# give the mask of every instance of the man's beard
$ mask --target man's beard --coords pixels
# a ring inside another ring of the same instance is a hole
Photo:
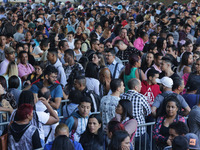
[[[50,79],[46,80],[48,81],[48,84],[54,84]]]

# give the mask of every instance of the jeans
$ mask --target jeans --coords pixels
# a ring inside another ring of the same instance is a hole
[[[135,137],[135,150],[145,150],[145,146],[146,148],[146,150],[150,150],[150,142],[148,133],[145,133],[139,137]],[[140,137],[141,139],[141,149],[139,149],[140,143]],[[146,143],[145,140],[145,135],[146,137]]]

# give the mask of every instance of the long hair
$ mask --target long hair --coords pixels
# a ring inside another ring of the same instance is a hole
[[[86,67],[85,73],[85,77],[88,77],[98,79],[99,78],[98,75],[98,66],[92,62],[89,62]]]
[[[14,75],[18,76],[18,69],[17,64],[13,61],[9,63],[7,69],[7,70],[5,74],[6,76],[7,74],[9,78],[10,77]]]
[[[189,64],[188,63],[188,59],[191,54],[192,56],[191,52],[184,52],[182,56],[180,64],[179,71],[181,71],[181,70],[184,65],[188,66]]]
[[[23,105],[19,105],[21,106],[17,109],[16,114],[20,121],[23,120],[25,120],[27,117],[27,115],[30,115],[33,110],[33,106],[29,104],[21,104]]]
[[[140,58],[138,54],[131,54],[129,57],[129,63],[126,65],[125,70],[125,75],[129,75],[131,73],[131,69],[135,64],[137,62],[141,59]]]
[[[105,67],[106,66],[105,63],[104,57],[102,53],[98,52],[95,53],[100,60],[99,63],[100,68],[101,67]],[[93,53],[93,55],[94,55],[94,54]]]
[[[131,120],[133,118],[133,114],[131,113],[133,113],[133,109],[132,102],[130,100],[126,99],[121,99],[119,102],[120,106],[121,105],[123,109],[122,119],[123,118],[129,117]]]
[[[75,150],[74,146],[71,142],[69,138],[65,135],[60,135],[56,137],[53,143],[52,148],[51,150]]]
[[[35,102],[34,104],[34,99],[33,92],[28,90],[24,90],[26,91],[22,91],[19,97],[18,107],[21,107],[19,106],[25,103],[32,105],[34,108]]]

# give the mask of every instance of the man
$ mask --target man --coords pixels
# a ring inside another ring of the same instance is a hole
[[[95,25],[95,32],[97,36],[97,39],[100,40],[102,32],[102,26],[100,24],[96,24],[98,25]]]
[[[52,48],[48,50],[47,58],[48,60],[48,65],[53,65],[58,71],[58,80],[62,85],[64,88],[67,82],[66,81],[66,76],[64,70],[64,69],[61,62],[60,61],[58,57],[58,50],[56,48]]]
[[[110,70],[112,75],[112,79],[118,78],[119,77],[121,72],[124,67],[125,66],[119,63],[115,60],[115,50],[111,48],[111,49],[106,50],[106,55],[105,53],[107,64],[108,69]]]
[[[161,114],[156,113],[156,110],[160,107],[162,107],[162,108],[159,109],[162,109],[163,108],[162,106],[163,100],[164,102],[165,97],[167,97],[171,95],[172,95],[172,93],[175,97],[176,96],[180,103],[182,108],[184,109],[183,111],[183,115],[186,116],[189,114],[190,110],[190,108],[183,97],[181,95],[177,94],[173,94],[174,93],[172,91],[173,81],[172,79],[166,76],[161,79],[156,79],[156,82],[161,84],[160,87],[163,90],[161,90],[163,93],[156,96],[156,97],[153,104],[151,109],[152,111],[152,115],[154,116],[158,116]]]
[[[186,41],[187,37],[189,39],[194,43],[194,37],[190,34],[191,26],[189,24],[185,24],[184,26],[184,30],[180,31],[179,32],[179,42],[184,41]]]
[[[49,32],[49,38],[50,44],[50,48],[55,48],[57,46],[57,42],[60,40],[56,38],[58,38],[58,36],[60,29],[60,24],[57,22],[56,21],[53,25],[53,27]]]
[[[64,53],[68,48],[69,50],[69,46],[67,41],[65,40],[61,40],[58,45],[59,49],[61,52],[61,57],[59,57],[61,62],[62,62],[63,66],[65,63],[64,57]]]
[[[125,93],[120,96],[121,99],[127,99],[131,101],[133,106],[133,116],[137,121],[138,125],[143,124],[145,124],[145,116],[149,115],[151,113],[151,109],[147,101],[145,96],[139,93],[141,90],[141,81],[138,79],[134,78],[130,80],[129,79],[128,86],[129,90]],[[136,149],[139,149],[138,145],[139,145],[140,138],[141,136],[142,144],[145,140],[146,129],[145,127],[142,127],[138,128],[135,134],[135,143]],[[146,147],[148,150],[149,142],[147,139]],[[142,149],[145,149],[145,147],[143,144],[142,147],[143,145]],[[148,136],[147,134],[147,138],[148,140]]]
[[[176,24],[174,23],[172,23],[170,27],[170,31],[169,34],[172,34],[174,39],[175,45],[177,45],[179,40],[179,34],[176,30]]]
[[[124,91],[124,84],[122,80],[120,79],[113,79],[110,84],[110,86],[112,93],[111,95],[109,94],[105,96],[101,99],[100,107],[100,111],[102,115],[102,121],[103,129],[105,132],[107,128],[106,128],[108,123],[111,119],[115,117],[115,112],[116,106],[117,106],[120,99],[120,93],[121,95]]]
[[[33,84],[30,90],[34,93],[34,97],[37,99],[38,96],[38,92],[42,87],[46,87],[50,89],[51,96],[51,100],[49,102],[51,106],[55,109],[59,109],[61,102],[61,100],[63,96],[62,88],[60,84],[56,83],[58,74],[58,70],[53,66],[50,65],[46,67],[44,71],[44,80],[40,80],[40,81]]]
[[[23,29],[23,25],[21,24],[17,24],[16,27],[17,32],[13,35],[15,41],[18,42],[19,42],[23,39],[24,39]]]
[[[122,28],[119,33],[120,33],[119,36],[115,37],[112,42],[112,45],[114,45],[115,41],[118,40],[122,40],[125,44],[133,47],[133,45],[129,39],[127,33],[127,29],[126,28]]]
[[[6,47],[4,50],[5,54],[5,58],[0,64],[0,75],[4,75],[6,73],[7,69],[8,66],[11,61],[15,61],[15,50],[11,47]]]
[[[70,20],[71,24],[70,24],[73,28],[75,31],[78,25],[79,21],[80,20],[76,19],[78,17],[74,14],[73,13],[70,17]]]
[[[6,36],[2,34],[0,36],[0,62],[2,62],[5,58],[4,47],[5,49],[6,43]]]
[[[91,39],[90,43],[91,47],[91,50],[94,50],[95,52],[99,51],[99,47],[100,43],[98,39]]]
[[[140,93],[147,97],[147,100],[150,106],[152,106],[153,102],[155,98],[158,94],[162,94],[161,93],[159,86],[156,81],[157,78],[158,80],[159,76],[159,72],[156,70],[152,68],[152,69],[149,70],[147,74],[147,81],[142,81],[142,87]]]
[[[18,65],[18,73],[19,77],[23,80],[21,81],[25,81],[27,79],[28,75],[34,72],[35,70],[33,66],[32,65],[28,63],[28,52],[24,51],[22,51],[19,53],[20,63]]]
[[[11,19],[11,21],[6,23],[5,23],[4,27],[2,31],[2,34],[6,35],[9,34],[14,35],[16,32],[16,26],[18,18],[18,15],[15,13],[13,13]]]

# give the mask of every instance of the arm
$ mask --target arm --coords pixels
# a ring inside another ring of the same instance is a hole
[[[187,66],[185,68],[184,66],[183,73],[183,74],[188,73],[192,72],[191,71],[191,68]]]
[[[140,72],[141,70],[141,75],[142,81],[146,80],[146,77],[143,71],[141,69]],[[139,73],[138,72],[138,68],[135,72],[135,74],[136,78],[140,80]]]
[[[149,115],[151,113],[151,109],[149,104],[148,103],[146,99],[146,97],[142,98],[141,99],[142,102],[141,103],[143,107],[143,109],[145,113],[144,115]]]
[[[0,107],[0,111],[10,112],[8,113],[12,114],[13,110],[12,108],[8,108]]]
[[[134,119],[130,119],[132,120],[127,121],[126,125],[125,123],[124,126],[126,131],[128,132],[130,136],[137,130],[137,121]]]
[[[183,113],[182,111],[183,115],[183,116],[187,116],[191,110],[189,106],[188,105],[186,108],[185,107]]]
[[[156,117],[156,112],[157,108],[154,106],[152,106],[151,109],[153,117]]]
[[[49,104],[47,100],[44,98],[42,96],[39,100],[46,106],[49,113],[50,113],[50,117],[46,124],[47,125],[51,125],[55,123],[59,122],[59,118],[57,114]]]
[[[51,101],[49,102],[52,108],[53,107],[55,109],[59,109],[61,102],[61,97],[58,97],[53,100],[56,102]]]

